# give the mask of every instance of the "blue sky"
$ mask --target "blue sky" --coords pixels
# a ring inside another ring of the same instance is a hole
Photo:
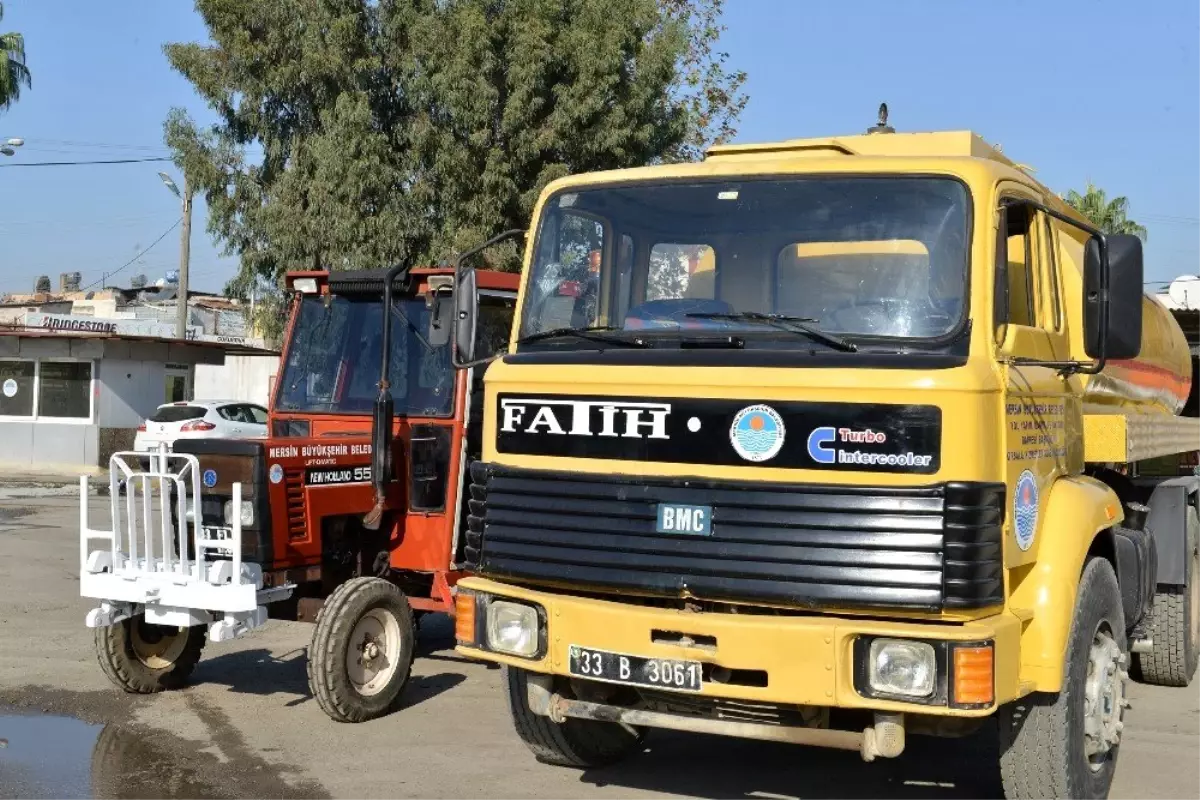
[[[1147,278],[1161,281],[1200,270],[1200,16],[1195,0],[1158,0],[1143,3],[1085,0],[991,3],[942,0],[727,0],[725,45],[733,64],[748,71],[750,102],[741,120],[740,141],[857,133],[873,123],[878,102],[886,101],[898,130],[973,129],[1036,172],[1056,192],[1082,187],[1087,179],[1131,199],[1133,216],[1148,227]],[[204,39],[206,30],[187,0],[128,0],[102,4],[87,0],[6,0],[3,30],[24,32],[34,84],[13,109],[0,115],[0,140],[20,135],[28,144],[3,163],[163,155],[160,124],[169,108],[182,105],[203,121],[210,117],[186,81],[170,70],[160,48],[164,42]],[[37,275],[79,270],[87,284],[114,270],[160,236],[178,218],[178,203],[155,176],[161,163],[115,166],[0,169],[0,291],[30,291]],[[198,201],[192,242],[193,287],[217,292],[236,269],[204,231],[206,210]],[[153,280],[178,265],[178,235],[174,232],[114,280],[124,285],[139,271]]]

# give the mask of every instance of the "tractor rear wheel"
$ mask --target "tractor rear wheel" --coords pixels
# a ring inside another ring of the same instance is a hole
[[[341,584],[327,599],[319,611],[309,652],[308,673],[310,689],[319,706],[332,719],[339,722],[362,722],[382,716],[395,709],[411,673],[416,637],[411,608],[405,595],[393,584],[381,578],[358,577]]]
[[[175,627],[147,623],[142,614],[112,625],[96,628],[94,638],[98,661],[102,669],[114,684],[128,693],[149,694],[182,687],[187,681],[200,659],[206,640],[207,626]]]

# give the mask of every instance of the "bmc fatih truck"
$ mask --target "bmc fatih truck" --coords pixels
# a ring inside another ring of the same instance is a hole
[[[456,636],[463,655],[502,664],[515,731],[543,762],[584,767],[617,760],[657,727],[857,750],[868,760],[901,754],[908,734],[961,736],[994,724],[1005,793],[1014,797],[1102,797],[1109,789],[1125,724],[1127,676],[1158,684],[1186,686],[1197,664],[1197,477],[1132,483],[1129,466],[1200,447],[1200,420],[1181,416],[1193,370],[1183,332],[1165,308],[1143,294],[1142,242],[1129,236],[1105,235],[992,145],[968,132],[898,134],[882,125],[866,135],[711,148],[705,161],[574,176],[551,183],[536,206],[509,351],[486,368],[483,458],[472,466],[465,562],[473,576],[458,582]],[[463,269],[456,279],[456,359],[472,364],[473,274]]]

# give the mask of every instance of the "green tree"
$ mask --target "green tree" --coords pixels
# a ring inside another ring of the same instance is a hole
[[[10,33],[0,33],[0,109],[8,109],[19,99],[22,86],[31,88],[31,74],[25,62],[25,46],[23,34],[12,32]],[[4,4],[0,1],[0,21],[4,20]]]
[[[1105,191],[1089,181],[1083,194],[1070,190],[1065,199],[1067,203],[1087,218],[1103,232],[1109,234],[1132,234],[1145,241],[1147,237],[1146,228],[1128,217],[1129,209],[1128,198],[1121,196],[1109,200]]]
[[[167,44],[167,58],[217,113],[218,122],[203,131],[180,110],[170,112],[165,136],[189,182],[208,200],[210,232],[241,260],[241,273],[228,289],[238,294],[254,279],[277,281],[288,268],[373,268],[399,262],[435,263],[506,228],[527,226],[539,191],[551,180],[570,173],[696,158],[709,143],[730,138],[745,102],[742,73],[727,68],[727,54],[718,51],[722,0],[272,0],[196,0],[213,43]]]

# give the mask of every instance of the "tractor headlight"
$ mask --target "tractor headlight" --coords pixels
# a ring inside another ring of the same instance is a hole
[[[253,504],[243,500],[241,504],[240,519],[242,527],[250,527],[254,525],[255,518]],[[232,500],[225,502],[223,508],[223,518],[226,525],[232,525],[234,512]]]

